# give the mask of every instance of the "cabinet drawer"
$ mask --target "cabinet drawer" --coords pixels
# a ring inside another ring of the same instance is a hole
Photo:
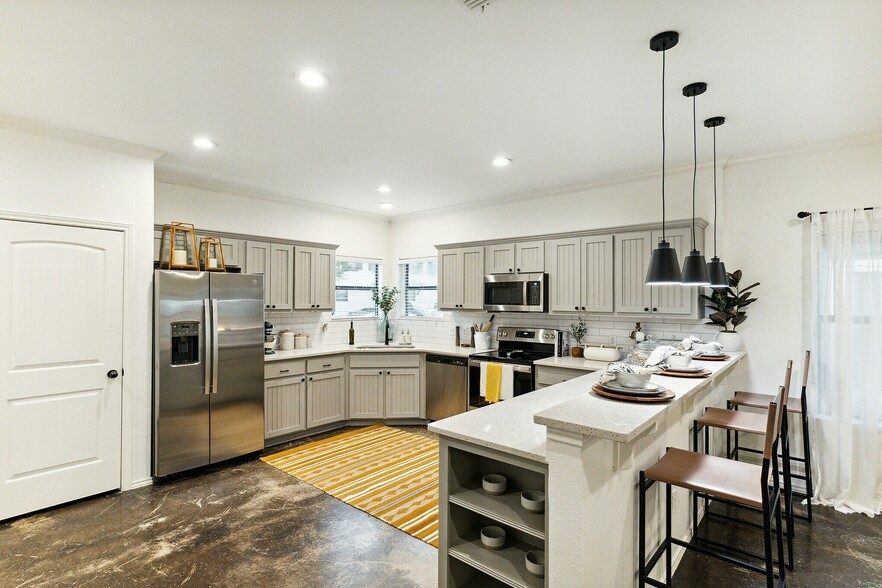
[[[326,356],[307,359],[307,373],[314,373],[342,369],[344,368],[344,356],[340,355],[333,356]]]
[[[265,379],[268,379],[305,374],[305,360],[282,360],[267,362],[265,365]]]
[[[568,369],[549,368],[537,366],[536,381],[537,387],[541,386],[543,387],[550,386],[582,376],[591,372],[589,371],[574,370]]]
[[[363,354],[352,354],[350,357],[350,367],[355,368],[379,368],[416,367],[420,367],[420,358],[419,354],[389,353],[365,353]]]

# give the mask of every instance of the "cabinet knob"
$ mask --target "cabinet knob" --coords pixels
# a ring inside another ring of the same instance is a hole
[[[511,268],[510,267],[508,271],[511,273],[513,272],[513,269]]]
[[[579,310],[579,307],[577,306],[574,307],[575,310]]]
[[[313,377],[309,377],[309,381],[313,381]]]
[[[520,268],[517,268],[516,272],[517,270],[517,272],[521,272]]]
[[[649,312],[649,308],[647,307],[645,307],[644,310],[645,312]]]
[[[658,310],[657,308],[653,307],[652,310],[653,312],[657,312]]]
[[[581,306],[581,310],[584,311],[587,309],[583,306],[582,308]]]
[[[276,305],[273,305],[270,307],[275,308],[276,308]]]
[[[119,374],[117,370],[109,370],[107,373],[107,377],[113,379],[117,378]]]
[[[265,309],[266,308],[269,309],[270,307],[270,305],[266,305]]]
[[[379,375],[383,375],[381,374],[384,372],[380,371],[378,373]]]
[[[305,382],[306,380],[305,376],[304,378],[301,379],[301,382]]]
[[[387,375],[391,375],[391,372],[389,371],[387,371]]]

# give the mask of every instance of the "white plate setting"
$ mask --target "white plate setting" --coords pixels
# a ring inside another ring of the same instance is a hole
[[[622,386],[614,380],[606,383],[598,384],[603,388],[611,392],[622,394],[637,396],[654,396],[659,395],[663,388],[657,384],[651,383],[647,383],[642,389],[638,388],[630,388]]]

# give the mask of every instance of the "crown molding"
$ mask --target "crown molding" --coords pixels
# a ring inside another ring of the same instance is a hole
[[[834,151],[874,145],[882,143],[882,132],[873,132],[855,135],[806,144],[792,149],[770,152],[753,156],[727,159],[724,165],[725,168],[766,160],[771,160],[823,152]]]
[[[132,156],[153,161],[164,155],[164,151],[131,143],[59,126],[52,125],[29,119],[0,113],[0,128],[58,140],[83,146]]]
[[[323,211],[340,213],[389,222],[389,216],[336,206],[308,200],[293,198],[282,193],[240,184],[205,178],[194,175],[157,163],[154,172],[154,182],[193,188],[206,191],[223,193],[247,199],[277,203],[292,206],[296,205]]]

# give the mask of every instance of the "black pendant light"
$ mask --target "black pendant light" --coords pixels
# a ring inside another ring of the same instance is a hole
[[[672,48],[678,43],[679,37],[678,32],[668,31],[655,35],[650,42],[650,47],[653,51],[662,52],[662,87],[661,98],[662,114],[661,118],[662,124],[662,238],[656,249],[652,251],[645,281],[645,285],[671,285],[681,283],[681,274],[676,250],[670,246],[666,239],[665,226],[665,157],[666,153],[665,126],[665,50]]]
[[[707,267],[711,288],[724,288],[729,286],[727,273],[724,264],[717,255],[717,200],[716,161],[716,127],[720,126],[725,123],[725,118],[721,116],[717,116],[709,118],[704,121],[704,126],[713,130],[713,158],[714,180],[714,256],[711,261],[707,263]]]
[[[693,150],[694,162],[692,188],[692,222],[691,235],[692,249],[685,259],[683,264],[681,285],[686,286],[710,286],[710,281],[705,258],[696,247],[695,234],[695,211],[697,164],[697,147],[696,96],[704,93],[707,89],[707,84],[702,82],[696,82],[683,87],[683,95],[692,99],[693,111]]]

